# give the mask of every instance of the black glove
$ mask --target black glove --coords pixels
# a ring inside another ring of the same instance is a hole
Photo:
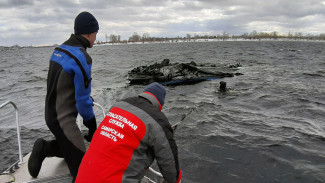
[[[88,131],[88,135],[85,135],[84,138],[89,142],[91,142],[93,136],[97,128],[96,120],[95,115],[93,118],[87,121],[84,121],[83,124],[89,129]]]

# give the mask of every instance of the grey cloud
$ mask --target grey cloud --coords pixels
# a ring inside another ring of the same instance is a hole
[[[100,24],[100,29],[98,37],[103,40],[104,34],[118,34],[123,36],[123,39],[127,39],[134,32],[141,34],[147,32],[151,35],[160,37],[179,36],[186,36],[187,33],[195,33],[220,34],[225,31],[231,34],[240,34],[252,31],[251,24],[256,25],[257,31],[269,31],[275,27],[284,33],[297,30],[301,32],[308,30],[312,27],[314,32],[319,33],[325,32],[320,28],[324,27],[325,13],[325,3],[319,0],[289,0],[285,1],[265,0],[173,0],[166,1],[158,0],[139,0],[135,1],[125,0],[95,0],[91,1],[81,0],[57,0],[53,1],[43,0],[0,0],[0,8],[5,15],[0,18],[0,32],[1,41],[6,41],[11,42],[19,37],[19,41],[33,42],[42,42],[43,39],[49,42],[59,43],[67,37],[73,30],[73,24],[75,16],[82,11],[89,11],[96,17]],[[1,35],[10,35],[5,38]],[[32,41],[27,41],[29,36]]]
[[[140,9],[144,7],[154,7],[165,6],[169,5],[165,3],[168,1],[156,1],[158,0],[152,1],[140,1],[120,0],[114,0],[110,1],[104,0],[98,0],[96,1],[84,1],[83,3],[83,7],[86,8],[91,9],[89,10],[94,9],[98,10],[99,9],[105,11],[106,8],[108,12],[111,9],[120,9],[126,7],[136,9]]]
[[[320,14],[324,14],[325,12],[325,7],[320,1],[314,2],[303,2],[305,3],[299,2],[286,2],[284,1],[280,3],[271,4],[262,6],[261,8],[256,11],[252,12],[255,13],[260,17],[264,17],[275,16],[273,17],[284,16],[290,18],[299,18],[311,15]]]
[[[34,5],[34,1],[32,0],[0,0],[0,9],[11,8],[19,7],[24,6],[32,6]]]
[[[325,14],[325,6],[322,1],[317,0],[303,1],[290,0],[282,1],[268,1],[270,0],[265,1],[247,0],[244,1],[240,0],[198,0],[201,4],[200,8],[207,9],[219,9],[223,11],[227,15],[247,14],[251,14],[257,17],[282,16],[287,16],[293,18],[303,17],[305,16],[317,14]]]

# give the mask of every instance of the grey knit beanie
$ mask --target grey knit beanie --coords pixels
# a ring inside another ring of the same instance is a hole
[[[166,94],[166,90],[165,90],[164,86],[163,86],[160,84],[156,82],[149,84],[144,90],[144,92],[148,92],[152,94],[156,97],[162,107],[164,104]]]

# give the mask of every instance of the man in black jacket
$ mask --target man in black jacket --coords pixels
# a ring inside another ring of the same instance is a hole
[[[89,134],[83,138],[90,142],[97,127],[96,120],[93,109],[93,101],[90,96],[91,92],[91,72],[92,60],[86,51],[87,48],[91,48],[94,44],[99,28],[96,18],[88,12],[82,12],[76,17],[74,26],[75,34],[72,34],[70,38],[61,45],[55,49],[50,59],[47,83],[47,92],[45,106],[45,119],[47,125],[55,137],[55,140],[47,141],[43,139],[39,139],[35,142],[28,164],[29,173],[34,177],[38,176],[43,160],[47,157],[64,157],[74,181],[77,175],[78,169],[86,149],[81,132],[76,123],[76,118],[78,113],[82,116],[84,125],[89,128]]]

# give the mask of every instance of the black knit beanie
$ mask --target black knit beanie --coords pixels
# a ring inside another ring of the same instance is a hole
[[[165,90],[164,86],[163,86],[160,84],[156,82],[149,84],[144,90],[144,92],[148,92],[152,94],[156,97],[162,107],[164,104],[166,94],[166,90]]]
[[[99,30],[99,26],[97,21],[96,19],[91,13],[87,12],[81,12],[75,19],[74,26],[74,30],[76,35],[88,34],[96,32]]]

